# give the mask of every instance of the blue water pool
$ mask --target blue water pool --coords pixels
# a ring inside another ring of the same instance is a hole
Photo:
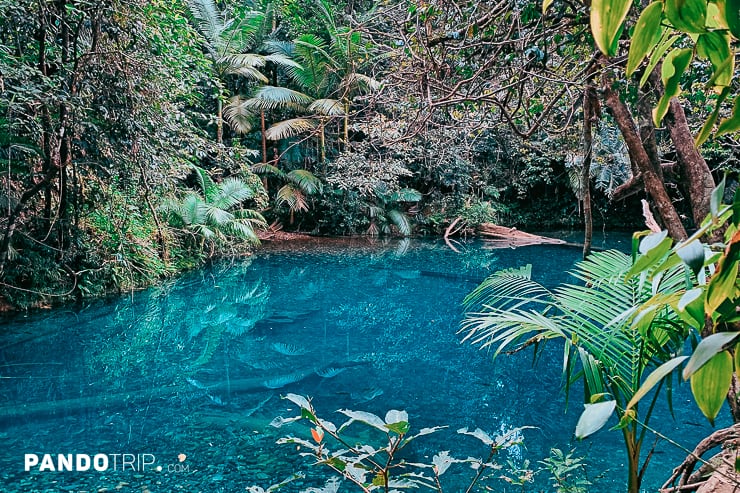
[[[592,492],[622,491],[626,468],[619,433],[604,431],[579,444],[571,437],[581,408],[580,394],[571,395],[568,413],[560,386],[561,347],[552,346],[533,368],[530,352],[499,358],[493,364],[490,354],[460,343],[461,300],[486,276],[498,269],[532,264],[534,277],[550,287],[566,279],[564,271],[580,258],[579,249],[560,245],[487,250],[483,244],[470,243],[453,252],[442,243],[421,241],[378,243],[356,240],[267,247],[249,259],[220,263],[149,290],[79,308],[60,309],[6,320],[0,338],[0,483],[3,491],[245,491],[254,484],[265,488],[300,470],[308,476],[285,487],[283,491],[298,491],[323,484],[330,472],[310,467],[293,445],[277,445],[277,439],[290,433],[310,437],[307,425],[272,426],[276,417],[295,417],[299,409],[281,396],[290,393],[309,396],[320,415],[339,424],[345,420],[336,409],[365,410],[383,416],[388,409],[407,410],[413,430],[445,424],[447,429],[420,439],[405,452],[407,460],[430,461],[434,454],[445,449],[458,458],[484,456],[487,448],[473,438],[456,434],[457,428],[480,428],[495,436],[521,426],[536,427],[522,432],[524,443],[495,458],[506,468],[538,468],[553,446],[585,457]],[[653,423],[661,431],[689,448],[710,431],[689,402],[687,385],[675,396],[680,413],[673,420],[662,402]],[[654,492],[685,453],[660,440],[644,486]],[[494,491],[551,491],[549,476],[542,471],[522,488],[501,480]],[[472,477],[466,469],[451,472],[445,492],[465,491],[460,477]],[[59,464],[59,455],[82,464]],[[340,491],[355,491],[345,484]]]

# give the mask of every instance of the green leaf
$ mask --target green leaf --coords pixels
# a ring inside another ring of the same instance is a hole
[[[599,49],[607,56],[613,56],[617,54],[618,41],[622,31],[624,21],[632,4],[632,0],[592,0],[590,14],[590,19],[591,29],[596,43]]]
[[[653,47],[658,44],[662,36],[663,29],[661,25],[662,11],[662,2],[657,1],[652,3],[646,8],[642,12],[636,23],[630,46],[626,71],[626,75],[630,77]]]
[[[692,59],[692,50],[689,48],[680,49],[676,48],[667,55],[663,63],[662,70],[662,78],[665,88],[664,94],[659,101],[657,106],[653,111],[653,119],[656,126],[660,126],[660,124],[667,112],[671,98],[676,97],[680,94],[680,81],[683,74],[688,67]]]
[[[725,87],[730,85],[734,70],[734,57],[730,45],[730,36],[725,33],[717,31],[712,31],[699,35],[696,44],[696,51],[698,56],[710,61],[714,74],[712,78],[714,86],[720,86]]]
[[[682,37],[677,35],[667,36],[667,33],[663,39],[653,52],[650,58],[648,65],[639,82],[640,87],[644,86],[649,77],[668,49],[677,41]]]
[[[639,253],[645,254],[662,243],[666,239],[668,234],[667,229],[659,232],[649,234],[640,242],[639,247]]]
[[[718,119],[721,106],[724,101],[730,93],[730,87],[725,87],[720,94],[719,94],[713,111],[702,127],[695,139],[695,143],[697,147],[701,146],[708,138],[712,130]]]
[[[711,335],[703,339],[697,346],[682,373],[684,380],[688,379],[714,356],[724,349],[724,347],[736,339],[740,332],[720,332]]]
[[[685,33],[700,33],[705,32],[705,28],[707,12],[707,4],[706,0],[665,0],[665,12],[668,19],[677,29]]]
[[[684,293],[675,307],[676,311],[683,321],[694,328],[699,329],[704,326],[704,303],[703,296],[705,291],[701,288],[695,288]]]
[[[734,299],[736,292],[736,286],[738,271],[738,262],[725,256],[721,261],[718,273],[713,276],[708,283],[705,307],[705,312],[708,316],[712,316],[719,306],[728,299]]]
[[[710,211],[713,218],[717,218],[719,213],[719,209],[723,199],[726,182],[726,177],[723,177],[722,181],[712,190],[710,197]]]
[[[672,239],[662,234],[662,232],[647,236],[640,245],[640,251],[645,244],[646,252],[638,257],[636,261],[626,273],[625,278],[628,279],[633,276],[648,270],[659,263],[670,250],[672,245]],[[659,243],[654,244],[653,239],[662,238]],[[650,238],[654,236],[656,238]]]
[[[410,422],[395,422],[397,423],[387,424],[386,426],[388,430],[397,434],[401,435],[405,435],[410,429]]]
[[[722,351],[714,356],[703,366],[691,376],[691,388],[696,402],[704,415],[709,419],[710,423],[714,424],[714,420],[718,414],[726,398],[732,381],[733,369],[733,359],[728,351]]]
[[[676,253],[687,266],[692,269],[695,275],[697,275],[704,265],[705,257],[704,246],[700,241],[695,239],[687,244],[680,246],[676,251]]]
[[[576,437],[580,439],[584,438],[596,432],[604,426],[616,408],[616,400],[611,400],[594,404],[585,404],[584,407],[585,408],[578,421],[575,433]]]
[[[740,39],[740,0],[725,0],[725,19],[730,31],[734,37]]]
[[[732,113],[730,117],[722,120],[718,128],[717,133],[717,137],[726,133],[736,132],[736,131],[740,130],[740,94],[735,99],[733,105]]]
[[[665,377],[684,361],[689,358],[687,356],[681,356],[672,359],[656,368],[645,380],[641,386],[628,403],[625,410],[629,410],[656,385]]]
[[[733,225],[737,228],[740,223],[740,187],[735,190],[732,207],[732,219]]]

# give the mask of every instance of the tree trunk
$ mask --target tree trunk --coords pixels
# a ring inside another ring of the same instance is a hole
[[[654,202],[658,213],[663,222],[663,226],[667,229],[670,236],[676,240],[682,240],[687,238],[687,234],[679,216],[668,195],[663,182],[657,174],[639,135],[633,118],[628,108],[620,99],[618,94],[611,89],[611,81],[606,77],[603,83],[605,102],[610,109],[628,148],[630,158],[640,172],[644,182],[646,190]]]
[[[590,171],[592,159],[593,123],[598,117],[596,109],[596,92],[594,87],[590,83],[584,88],[583,109],[583,135],[584,155],[582,164],[581,177],[580,181],[584,218],[584,234],[583,257],[584,259],[590,255],[592,246],[593,225],[592,216],[590,184]]]
[[[665,121],[670,133],[671,139],[676,150],[678,162],[687,181],[688,192],[690,200],[694,224],[697,228],[709,213],[711,193],[716,184],[707,164],[696,147],[682,106],[676,98],[672,98]]]

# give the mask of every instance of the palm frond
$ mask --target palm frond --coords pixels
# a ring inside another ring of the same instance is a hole
[[[239,65],[227,64],[225,67],[224,72],[225,74],[238,75],[252,81],[257,81],[263,83],[267,83],[268,81],[267,77],[255,67],[246,65],[240,66]]]
[[[195,171],[196,179],[200,187],[202,193],[206,200],[209,201],[216,191],[217,187],[210,176],[206,170],[195,165],[191,165],[191,168]]]
[[[304,132],[309,131],[314,129],[316,125],[313,121],[303,118],[296,118],[292,119],[286,120],[274,124],[265,131],[265,137],[270,140],[280,140],[298,135]]]
[[[304,193],[297,187],[291,184],[286,184],[278,190],[275,201],[279,205],[287,205],[292,210],[298,212],[304,212],[308,210],[308,205]]]
[[[234,177],[227,178],[218,186],[217,191],[210,203],[213,207],[217,207],[223,209],[230,209],[242,202],[254,196],[254,191],[243,181]]]
[[[334,99],[325,98],[323,99],[318,99],[314,101],[308,106],[308,110],[320,115],[331,116],[344,116],[345,114],[342,103],[338,100]]]
[[[227,225],[235,219],[233,214],[224,209],[212,205],[208,205],[206,211],[206,216],[207,220],[205,222],[207,225],[212,226],[216,229],[220,229]]]
[[[261,110],[270,110],[280,108],[302,108],[311,102],[312,98],[301,92],[283,87],[264,85],[259,88],[255,93],[252,98],[245,100],[243,104],[249,107]]]
[[[237,96],[232,97],[224,108],[224,116],[227,122],[236,133],[243,134],[248,133],[252,128],[251,120],[255,117],[255,113],[249,108],[243,104],[244,98]]]
[[[321,192],[323,185],[320,179],[315,176],[314,174],[307,170],[303,169],[289,171],[286,176],[287,179],[296,185],[305,193],[309,195]]]
[[[250,168],[253,173],[260,175],[266,175],[264,174],[274,175],[279,177],[284,178],[286,174],[281,170],[275,166],[270,164],[264,163],[256,163]]]
[[[218,49],[222,35],[227,26],[224,19],[213,0],[188,0],[187,3],[190,13],[195,21],[197,29],[205,39],[208,51],[214,56],[218,55]]]
[[[298,68],[298,69],[302,68],[301,64],[297,62],[284,54],[274,53],[269,55],[264,56],[265,61],[271,62],[281,67],[287,67]]]
[[[399,233],[405,236],[409,236],[412,232],[412,228],[411,223],[409,218],[406,214],[401,211],[396,209],[394,209],[387,211],[387,215],[392,224],[398,228]]]
[[[352,72],[345,77],[343,83],[349,92],[354,89],[364,91],[374,91],[379,90],[382,84],[374,78],[360,73]]]

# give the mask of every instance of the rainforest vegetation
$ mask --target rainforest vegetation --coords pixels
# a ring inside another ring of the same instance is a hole
[[[577,2],[463,2],[400,0],[250,0],[56,1],[0,0],[0,285],[4,305],[22,307],[95,296],[145,285],[214,257],[242,253],[258,243],[260,231],[281,229],[324,235],[438,235],[459,217],[463,233],[486,221],[522,228],[643,228],[641,199],[648,199],[654,215],[676,240],[684,238],[709,211],[709,192],[726,172],[731,192],[738,167],[734,116],[736,19],[704,1],[704,18],[715,29],[694,40],[690,23],[668,8],[662,29],[635,30],[638,17],[644,22],[649,9],[619,1],[619,32],[593,30],[588,7]]]

